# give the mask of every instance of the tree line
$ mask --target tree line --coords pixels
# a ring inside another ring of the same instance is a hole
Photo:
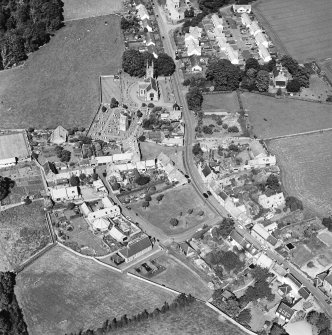
[[[155,308],[154,311],[149,313],[146,309],[140,313],[137,314],[129,318],[127,315],[123,315],[123,316],[119,318],[107,319],[103,324],[103,325],[95,330],[92,329],[82,330],[77,333],[71,333],[65,335],[104,335],[111,334],[113,330],[125,328],[129,325],[137,324],[148,319],[156,318],[157,317],[168,312],[174,312],[179,309],[181,309],[191,304],[197,300],[193,296],[182,293],[174,299],[174,301],[169,305],[166,301],[161,308]]]
[[[156,60],[151,53],[147,52],[142,53],[137,50],[133,49],[129,49],[124,51],[122,58],[122,67],[125,72],[132,76],[139,77],[143,77],[146,73],[146,68],[147,64],[151,65],[153,62],[154,66],[154,77],[163,76],[171,76],[175,71],[175,64],[172,58],[168,54],[164,53],[158,54],[158,58]]]
[[[22,311],[19,305],[14,292],[14,288],[16,283],[16,275],[11,272],[0,272],[0,334],[11,335],[28,335],[27,327],[24,319]]]
[[[27,54],[36,50],[41,46],[48,42],[52,33],[60,28],[63,24],[63,9],[64,3],[60,0],[0,0],[0,69],[7,69],[27,58]]]

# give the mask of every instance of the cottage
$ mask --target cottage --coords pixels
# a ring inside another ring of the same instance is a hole
[[[314,280],[314,283],[316,287],[320,287],[323,286],[325,278],[328,276],[328,272],[323,272],[319,274],[318,274]]]
[[[249,27],[252,23],[252,22],[248,14],[247,13],[243,13],[241,16],[241,21],[244,26]]]
[[[68,135],[68,131],[64,128],[62,126],[58,126],[51,134],[50,138],[50,142],[54,144],[60,145],[65,143],[66,141],[67,143]]]
[[[252,22],[249,27],[250,34],[255,36],[257,33],[261,32],[261,28],[259,26],[257,21],[252,21]]]
[[[295,312],[296,311],[289,306],[289,305],[282,301],[279,305],[276,311],[276,315],[280,318],[286,322],[290,321],[293,316]]]
[[[67,201],[78,199],[80,197],[78,189],[75,185],[74,187],[68,187],[56,189],[53,188],[50,190],[52,199],[56,202]]]
[[[152,244],[148,236],[144,234],[141,235],[141,236],[129,242],[127,246],[119,250],[118,253],[124,258],[126,263],[130,262],[149,251],[152,250]]]
[[[202,50],[201,52],[201,47],[199,44],[199,40],[197,39],[192,35],[187,33],[186,35],[185,33],[185,43],[187,50],[187,55],[190,56],[196,55],[197,56],[201,56]]]
[[[190,66],[191,72],[197,73],[198,72],[202,72],[202,69],[203,71],[201,64],[200,66],[200,61],[197,55],[193,55],[189,57],[190,62]]]
[[[220,17],[216,14],[213,14],[211,17],[212,22],[215,28],[219,28],[223,29],[224,24],[223,20],[224,19]]]
[[[202,28],[201,28],[197,26],[194,27],[190,26],[189,29],[189,34],[194,37],[198,40],[201,38],[202,32]]]
[[[263,253],[261,253],[256,260],[256,265],[261,266],[259,267],[270,269],[273,264],[273,260]]]
[[[288,76],[286,75],[286,71],[282,70],[279,70],[274,77],[274,86],[277,88],[282,88],[282,89],[286,88],[288,80]]]
[[[183,242],[179,244],[179,247],[181,251],[185,256],[189,257],[195,255],[195,251],[187,242]]]
[[[255,36],[255,38],[257,45],[263,45],[266,49],[269,45],[269,43],[266,38],[262,32],[258,32]]]
[[[264,45],[260,44],[258,46],[259,50],[259,54],[261,58],[264,62],[268,62],[272,60],[272,58],[270,54]]]
[[[149,46],[153,46],[151,45],[155,46],[155,42],[153,34],[149,32],[146,32],[145,35],[145,43],[147,47]]]
[[[280,286],[279,285],[278,291],[279,295],[283,296],[281,297],[285,297],[289,294],[290,294],[292,290],[291,286],[285,283]]]
[[[289,273],[285,276],[285,277],[289,279],[293,284],[296,284],[294,285],[299,288],[303,285],[302,284],[293,274]]]
[[[328,274],[324,279],[323,283],[323,287],[329,295],[332,295],[332,272]]]
[[[303,286],[298,290],[298,294],[305,300],[307,300],[308,299],[310,295],[310,291],[304,286]]]
[[[277,243],[277,239],[268,233],[268,232],[261,224],[257,223],[252,227],[251,231],[251,235],[259,241],[264,244],[269,243],[270,245],[275,246]]]

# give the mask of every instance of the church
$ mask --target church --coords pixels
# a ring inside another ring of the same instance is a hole
[[[146,101],[159,101],[159,91],[158,82],[154,77],[154,66],[153,61],[150,67],[148,63],[147,62],[146,71],[146,75],[144,81],[140,81],[138,84],[139,87],[138,92],[138,97],[143,100]]]

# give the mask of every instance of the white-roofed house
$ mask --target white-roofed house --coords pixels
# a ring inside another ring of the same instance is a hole
[[[234,50],[231,45],[227,44],[226,43],[226,48],[225,52],[227,56],[231,63],[236,65],[239,64],[239,56],[238,51]]]
[[[269,196],[269,197],[264,194],[260,195],[258,199],[258,202],[263,208],[268,209],[273,208],[277,208],[285,205],[285,200],[284,196],[282,192]]]
[[[251,13],[251,5],[237,5],[233,4],[233,8],[232,6],[234,12],[237,13]]]
[[[75,186],[71,186],[73,187],[58,188],[60,189],[51,188],[50,190],[52,199],[56,202],[66,201],[73,200],[81,198],[80,197],[78,190],[79,189]]]
[[[150,18],[148,12],[146,8],[143,4],[140,4],[136,6],[137,14],[137,15],[141,21],[146,20],[144,19],[148,19]]]
[[[241,16],[241,21],[244,26],[249,27],[252,23],[252,22],[248,14],[247,13],[243,13]]]
[[[249,28],[250,32],[250,34],[255,36],[257,33],[261,32],[261,28],[259,26],[257,21],[252,21],[252,22]]]
[[[103,231],[107,231],[109,227],[110,223],[107,219],[103,218],[98,218],[92,222],[92,225],[93,229]]]
[[[256,260],[255,264],[261,267],[269,269],[271,268],[273,264],[273,260],[267,256],[263,253],[261,253]]]
[[[112,218],[120,215],[120,210],[119,206],[115,205],[111,206],[113,207],[109,207],[97,210],[98,211],[91,212],[88,214],[87,219],[91,222],[92,222],[96,219],[104,217],[110,217]]]
[[[0,162],[0,168],[3,168],[16,165],[17,161],[17,160],[14,156],[13,158],[9,158],[1,159]]]
[[[111,200],[107,197],[105,197],[101,199],[101,201],[105,208],[111,208],[113,205],[114,207],[114,205]]]
[[[213,24],[215,28],[219,28],[223,29],[224,25],[223,20],[223,18],[220,18],[217,14],[213,14],[211,18]]]
[[[109,233],[111,236],[112,237],[119,242],[124,242],[129,238],[121,231],[117,227],[113,226],[110,231]]]
[[[183,8],[180,7],[180,0],[166,0],[165,8],[168,14],[168,18],[172,21],[176,22],[184,19],[184,12]]]
[[[169,119],[172,121],[177,121],[181,120],[182,116],[182,111],[180,110],[171,110],[169,114]]]
[[[164,138],[161,143],[162,144],[166,146],[172,146],[170,147],[177,146],[182,146],[184,145],[184,141],[183,137],[174,137],[170,138]]]
[[[194,27],[190,26],[189,29],[189,34],[193,36],[194,36],[198,41],[200,37],[201,39],[202,32],[202,28],[198,27],[199,26]]]
[[[64,128],[62,126],[58,126],[51,134],[50,138],[50,142],[55,144],[60,145],[66,142],[67,142],[68,136],[68,131]]]
[[[92,211],[91,210],[85,202],[80,206],[80,210],[81,212],[84,216],[88,216]]]
[[[255,38],[257,45],[263,45],[266,49],[269,45],[269,43],[266,38],[262,32],[258,32],[255,36]]]
[[[130,162],[132,160],[133,154],[134,153],[127,153],[115,154],[112,156],[113,160],[114,163],[119,162]]]

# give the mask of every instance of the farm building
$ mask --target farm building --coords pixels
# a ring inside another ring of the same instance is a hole
[[[20,161],[29,161],[31,158],[30,154],[30,150],[27,138],[25,132],[18,132],[16,133],[7,134],[3,135],[0,135],[0,168],[14,165]]]
[[[125,242],[128,238],[120,229],[115,226],[113,226],[110,231],[109,233],[113,238],[119,242]]]
[[[68,135],[68,131],[64,128],[62,126],[58,126],[51,134],[50,138],[50,142],[54,144],[59,145],[64,144],[66,141],[67,143]]]
[[[119,250],[118,253],[124,258],[126,263],[127,263],[135,259],[149,251],[152,250],[152,244],[148,236],[144,234],[141,235],[141,236],[129,242],[127,246]]]

